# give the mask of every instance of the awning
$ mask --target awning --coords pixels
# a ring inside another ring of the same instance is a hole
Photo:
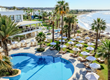
[[[21,21],[23,22],[19,22],[18,21],[17,26],[22,26],[34,24],[42,23],[42,21]]]
[[[17,34],[9,37],[13,37],[19,35],[24,35],[34,32],[42,30],[43,29],[36,29],[31,31],[25,32],[18,34]]]

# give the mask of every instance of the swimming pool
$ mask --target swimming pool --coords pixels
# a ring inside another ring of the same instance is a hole
[[[64,59],[59,57],[45,56],[35,56],[34,54],[24,53],[20,53],[11,55],[12,57],[11,61],[13,64],[13,68],[16,68],[21,70],[21,74],[15,77],[9,78],[9,80],[67,80],[72,76],[74,72],[74,68],[72,64],[68,61]]]
[[[60,29],[56,29],[58,30],[53,30],[56,32],[60,32]]]

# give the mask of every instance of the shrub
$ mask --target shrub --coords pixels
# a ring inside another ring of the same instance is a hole
[[[51,33],[47,33],[47,35],[51,35]]]
[[[78,29],[77,32],[77,33],[81,33]]]
[[[37,51],[42,52],[46,49],[43,48],[37,48]]]
[[[86,44],[84,44],[84,47],[88,47],[88,45]]]
[[[18,70],[13,70],[13,68],[10,72],[5,69],[0,69],[0,77],[7,76],[12,76],[18,74]]]

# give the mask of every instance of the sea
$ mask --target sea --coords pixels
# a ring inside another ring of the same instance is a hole
[[[93,23],[94,19],[97,20],[95,19],[100,18],[104,20],[105,20],[106,24],[106,28],[107,27],[104,33],[106,33],[110,32],[110,11],[99,11],[90,13],[86,14],[83,14],[78,16],[78,24],[82,27],[89,30],[91,29],[91,24]]]

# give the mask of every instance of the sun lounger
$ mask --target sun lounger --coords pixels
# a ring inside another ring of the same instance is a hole
[[[61,54],[66,54],[67,50],[66,50]]]
[[[97,58],[97,61],[100,63],[104,63],[106,61],[101,59],[102,58]]]
[[[14,48],[13,46],[12,49],[18,49],[19,48],[16,43]]]
[[[77,55],[75,55],[71,54],[70,56],[75,58],[79,56]]]
[[[86,62],[87,60],[82,58],[80,61],[82,62]]]
[[[51,50],[55,50],[55,48],[53,47],[48,48]]]
[[[22,42],[21,44],[21,48],[26,47],[26,42],[24,46]]]
[[[35,41],[33,46],[34,48],[37,44]]]
[[[32,41],[30,47],[33,47],[33,44]]]
[[[85,63],[84,62],[84,65],[86,68],[90,68],[89,64]]]
[[[104,63],[105,60],[99,60],[99,63]]]

